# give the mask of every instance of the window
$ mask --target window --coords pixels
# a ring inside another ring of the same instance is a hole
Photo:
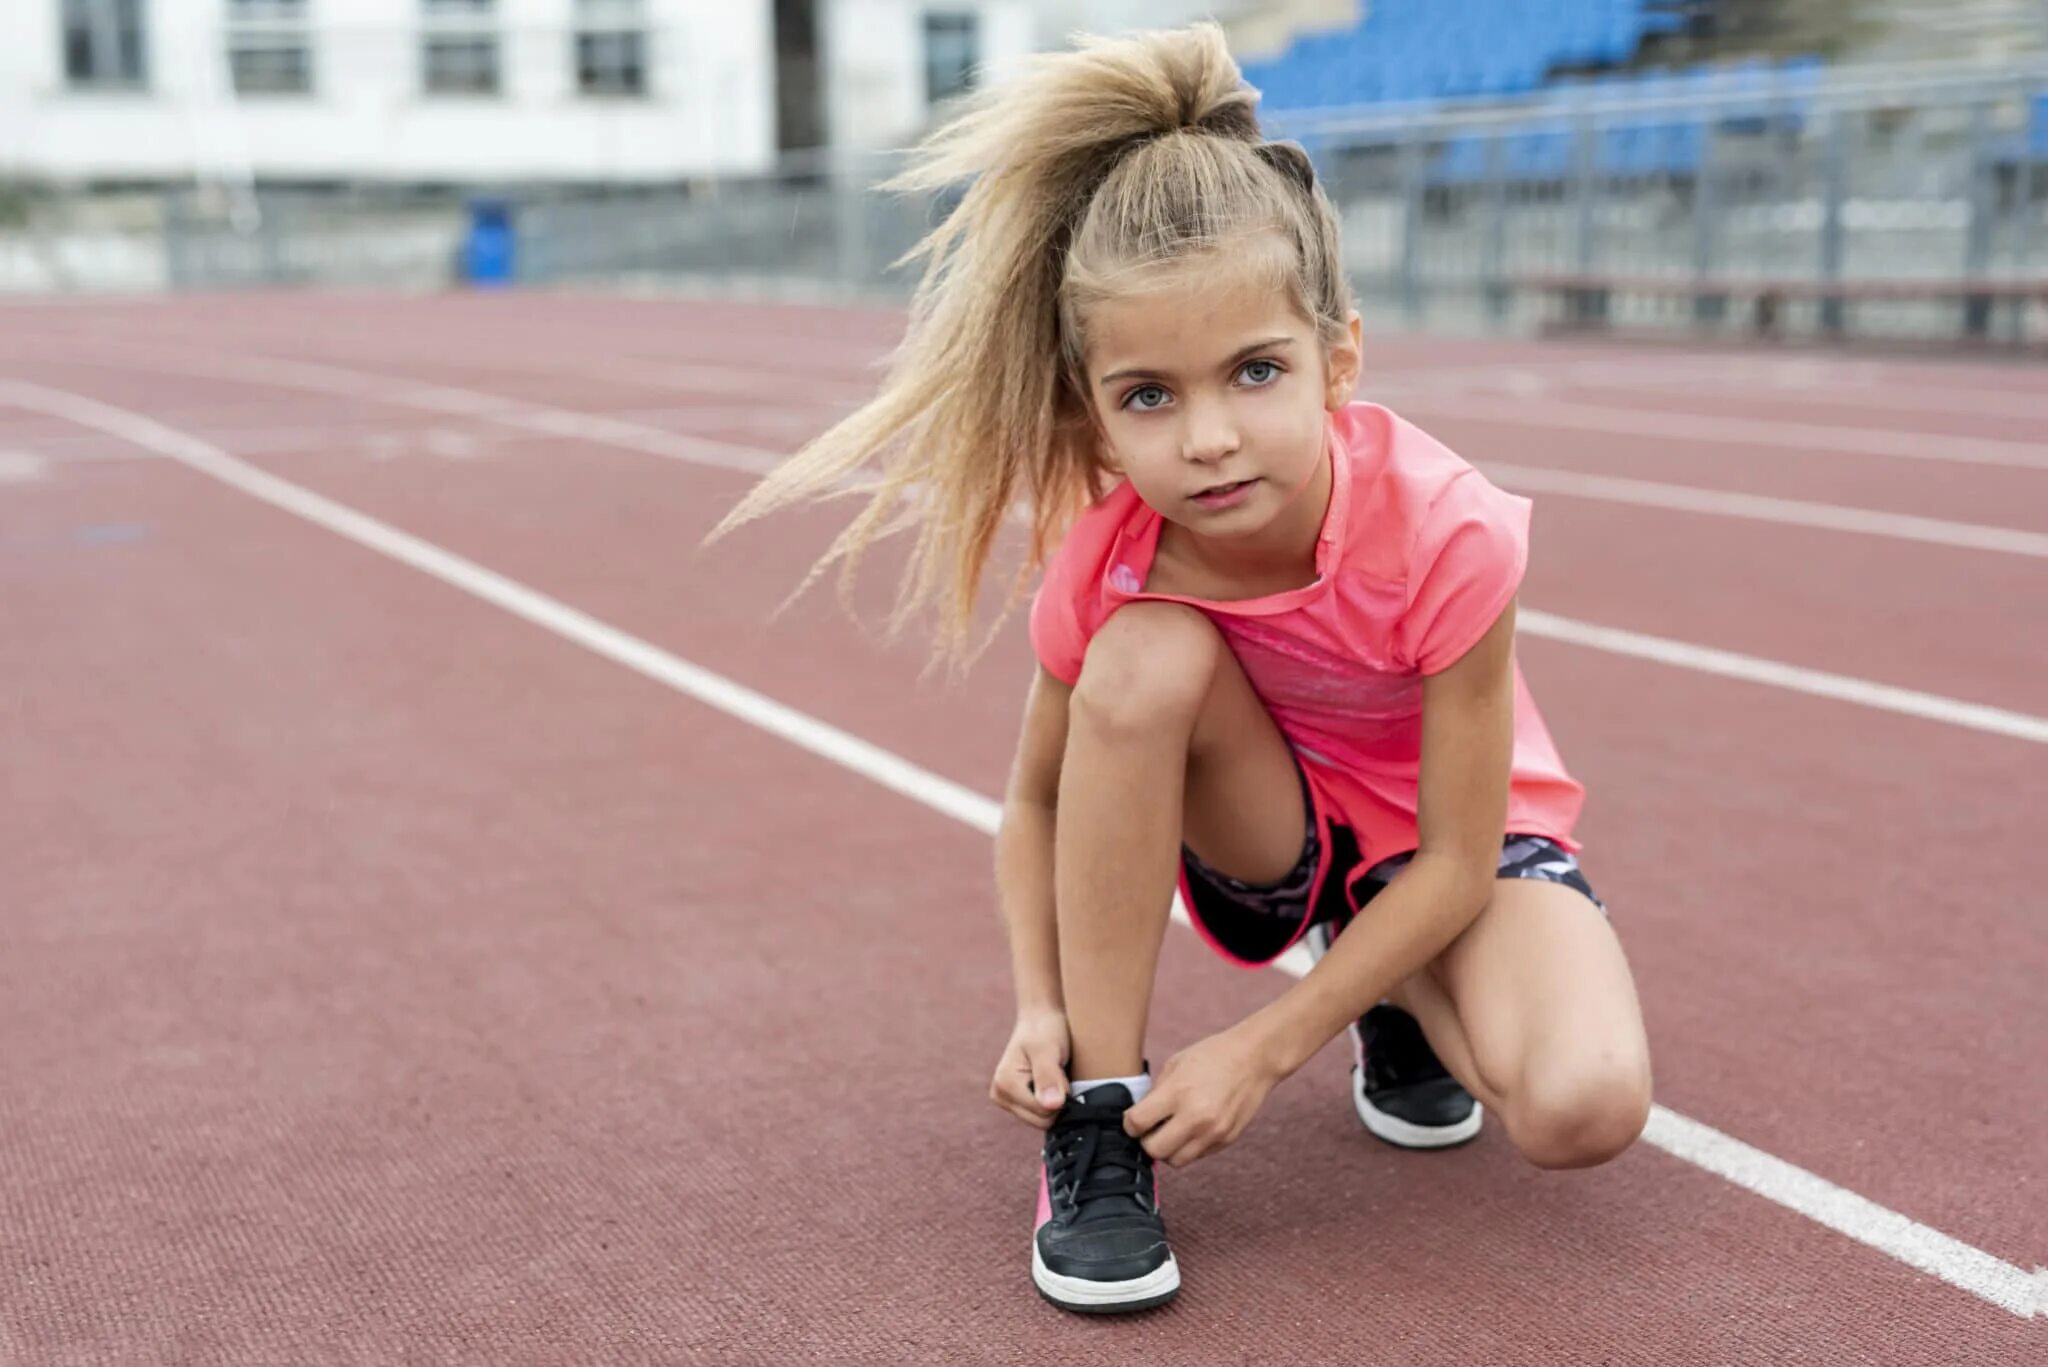
[[[925,66],[927,102],[935,104],[970,90],[975,82],[975,70],[979,63],[979,17],[970,13],[928,13],[924,20]]]
[[[233,89],[237,95],[288,95],[312,93],[313,85],[313,53],[308,0],[227,0],[227,39],[229,71]]]
[[[421,49],[421,87],[429,95],[494,95],[500,91],[500,45],[496,26],[495,0],[423,0],[425,29]]]
[[[310,93],[312,86],[310,50],[302,44],[266,41],[257,43],[237,43],[230,48],[230,71],[234,91],[240,95],[295,94]]]
[[[424,41],[422,52],[422,85],[426,93],[440,95],[493,95],[499,92],[499,52],[495,37],[457,37],[430,35]]]
[[[141,88],[147,80],[143,0],[60,0],[60,26],[66,82],[77,88]]]
[[[648,35],[644,0],[577,0],[574,56],[578,91],[590,95],[639,96],[648,93],[647,62]]]

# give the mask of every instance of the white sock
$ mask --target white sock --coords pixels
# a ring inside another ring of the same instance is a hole
[[[1078,1098],[1091,1088],[1112,1083],[1120,1084],[1128,1088],[1133,1104],[1143,1099],[1152,1087],[1152,1079],[1149,1071],[1136,1076],[1070,1081],[1070,1093]]]

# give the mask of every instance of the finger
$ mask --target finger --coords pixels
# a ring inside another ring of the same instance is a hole
[[[1019,1109],[1028,1108],[1034,1111],[1038,1110],[1032,1095],[1028,1074],[1021,1064],[1014,1069],[1005,1069],[997,1074],[989,1089],[991,1101],[1007,1109]]]
[[[1006,1112],[1037,1130],[1044,1131],[1050,1129],[1054,1118],[1032,1103],[1020,1104],[1006,1104],[1003,1108]]]
[[[1133,1137],[1141,1137],[1171,1117],[1177,1104],[1174,1089],[1156,1084],[1147,1096],[1127,1109],[1124,1118],[1124,1130]]]
[[[992,1097],[998,1104],[1023,1116],[1028,1115],[1034,1119],[1049,1119],[1051,1113],[1038,1104],[1028,1075],[1021,1067],[1014,1073],[1004,1076],[992,1090]]]
[[[1020,1088],[998,1084],[990,1088],[990,1100],[1005,1112],[1039,1129],[1049,1128],[1053,1118],[1037,1106],[1029,1092]]]
[[[1141,1138],[1141,1146],[1156,1161],[1163,1161],[1175,1154],[1194,1138],[1194,1128],[1191,1122],[1176,1116]]]
[[[1067,1089],[1067,1080],[1057,1049],[1042,1046],[1027,1051],[1031,1087],[1035,1088],[1037,1102],[1047,1110],[1057,1110],[1063,1103]]]
[[[1178,1148],[1172,1151],[1166,1160],[1171,1166],[1182,1167],[1217,1151],[1227,1144],[1220,1123],[1198,1118],[1191,1121],[1181,1133]]]

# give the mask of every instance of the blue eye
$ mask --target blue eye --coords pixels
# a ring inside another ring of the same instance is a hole
[[[1239,375],[1255,387],[1261,387],[1277,380],[1282,372],[1278,364],[1270,360],[1258,359],[1246,363],[1240,370]]]
[[[1146,385],[1132,391],[1124,399],[1122,407],[1139,411],[1152,411],[1163,405],[1166,399],[1166,391],[1158,385]],[[1145,396],[1154,396],[1153,401],[1146,401]]]

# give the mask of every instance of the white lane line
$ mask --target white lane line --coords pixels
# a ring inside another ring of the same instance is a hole
[[[2048,718],[1797,666],[1771,660],[1572,619],[1534,609],[1519,609],[1516,619],[1520,633],[1704,673],[2040,744],[2048,744]]]
[[[1655,435],[1685,435],[1931,460],[1950,460],[2025,468],[2048,468],[2048,447],[2032,442],[1867,429],[1788,419],[1701,416],[1711,423],[1747,424],[1706,429],[1688,422],[1682,432],[1667,425],[1690,416],[1682,413],[1660,413],[1565,399],[1565,392],[1575,387],[1617,388],[1654,397],[1659,391],[1694,395],[1715,387],[1738,399],[1752,398],[1759,383],[1773,391],[1764,396],[1861,408],[1895,408],[1916,412],[2048,416],[2048,411],[2009,391],[1979,391],[1981,404],[1968,394],[1923,393],[1863,376],[1870,389],[1860,394],[1817,388],[1817,371],[1799,361],[1780,361],[1761,377],[1734,371],[1729,359],[1706,352],[1636,358],[1537,357],[1464,363],[1370,365],[1366,387],[1387,392],[1396,407],[1448,403],[1486,389],[1552,402],[1552,425],[1610,431],[1648,425]],[[792,358],[786,367],[769,360],[761,371],[733,371],[726,367],[636,359],[563,371],[553,363],[497,358],[479,364],[508,369],[533,369],[698,391],[715,389],[785,401],[793,384],[849,403],[872,395],[874,383],[820,378],[808,363],[799,367]],[[879,375],[874,354],[864,352],[850,358],[864,362]],[[1939,443],[1941,451],[1922,450],[1926,443]]]
[[[1750,448],[1767,447],[2019,469],[2048,470],[2048,444],[1949,435],[1851,428],[1795,421],[1627,409],[1523,397],[1493,408],[1472,404],[1471,397],[1415,391],[1400,396],[1402,410],[1432,412],[1442,418],[1507,425],[1655,437],[1700,443],[1726,444],[1734,454],[1753,454]]]
[[[1626,353],[1618,343],[1547,343],[1541,352],[1525,347],[1516,355],[1497,354],[1487,360],[1403,362],[1413,340],[1393,333],[1366,335],[1366,386],[1373,389],[1383,377],[1397,383],[1492,384],[1518,392],[1556,393],[1554,380],[1577,381],[1641,392],[1668,384],[1696,396],[1703,387],[1722,386],[1738,401],[1759,385],[1821,397],[1827,391],[1850,393],[1839,401],[1863,408],[1896,407],[1909,411],[2048,417],[2022,390],[1973,386],[1968,381],[1986,373],[1954,362],[1849,360],[1823,356],[1744,357],[1731,355],[1723,348],[1658,347],[1652,354]],[[603,297],[650,299],[679,304],[758,302],[742,291],[687,289],[639,294],[620,289],[601,292]],[[847,300],[832,293],[798,288],[777,292],[774,302],[797,305],[823,313],[871,314],[875,308],[849,308]],[[1939,375],[1940,390],[1914,389],[1897,368],[1927,367]],[[873,352],[842,353],[829,359],[870,365],[888,349],[879,345]],[[905,317],[899,298],[879,295],[876,302],[900,321]],[[588,286],[563,292],[574,299],[600,297],[600,291]],[[679,360],[716,363],[725,358],[682,356]],[[675,353],[665,343],[662,357],[644,357],[651,362],[667,359]],[[781,339],[782,334],[745,333],[742,337]],[[811,374],[807,366],[791,366],[784,374]],[[591,345],[609,344],[609,335],[589,338]],[[1970,395],[1987,396],[1986,405],[1974,405]]]
[[[700,431],[712,429],[739,431],[747,441],[758,441],[786,452],[793,444],[800,443],[825,431],[831,423],[853,411],[854,405],[807,405],[792,403],[779,407],[760,405],[682,405],[612,410],[610,416],[638,423]]]
[[[533,404],[485,392],[418,382],[311,362],[245,357],[163,357],[151,352],[147,360],[116,363],[123,367],[257,383],[311,391],[486,421],[528,432],[593,441],[692,464],[758,474],[772,467],[783,455],[762,448],[701,438],[608,416]]]
[[[1475,464],[1497,484],[1516,490],[1878,536],[2048,559],[2048,534],[1814,502],[1481,460]]]
[[[175,368],[231,378],[256,379],[441,413],[459,413],[528,431],[598,441],[686,462],[757,473],[770,469],[787,454],[779,449],[689,436],[644,421],[519,402],[479,391],[431,385],[321,363],[233,357],[181,358]],[[1496,462],[1483,462],[1480,467],[1503,482],[1526,490],[1848,532],[2003,553],[2048,557],[2048,534],[1841,506]],[[818,409],[817,428],[842,411],[836,406]]]
[[[1708,390],[1719,390],[1723,400],[1812,405],[1853,410],[1861,414],[1890,413],[1913,415],[1989,417],[2048,423],[2048,402],[2015,391],[1976,389],[1967,392],[1914,388],[1895,378],[1883,382],[1866,379],[1858,384],[1792,381],[1766,372],[1751,375],[1699,376],[1676,375],[1650,382],[1624,376],[1621,384],[1591,376],[1582,381],[1587,388],[1621,389],[1645,397],[1663,396],[1700,401]]]
[[[521,403],[483,392],[406,382],[350,369],[310,363],[249,358],[221,357],[149,363],[148,367],[303,387],[375,401],[452,412],[528,430],[604,442],[680,461],[758,473],[780,461],[781,454],[756,447],[702,440],[604,416]],[[1722,650],[1583,623],[1525,609],[1518,616],[1525,631],[1616,653],[1633,655],[1680,667],[2038,742],[2048,736],[2048,719]]]
[[[2048,1268],[2023,1269],[1943,1234],[1765,1152],[1663,1107],[1654,1107],[1644,1138],[1653,1145],[1909,1265],[1980,1297],[2026,1320],[2048,1312]]]
[[[49,459],[34,452],[0,449],[0,485],[39,482],[47,478],[51,463]]]
[[[449,551],[235,458],[211,444],[132,412],[68,392],[28,383],[0,381],[0,402],[56,416],[126,439],[399,563],[404,564],[756,728],[761,729],[989,836],[1000,824],[1001,804],[883,749],[642,640]],[[2025,1319],[2040,1311],[2041,1271],[2029,1272],[1905,1217],[1664,1107],[1656,1106],[1644,1141]],[[1298,978],[1307,971],[1299,954],[1277,965]]]
[[[1692,360],[1616,357],[1608,360],[1498,368],[1493,374],[1481,369],[1412,372],[1368,370],[1367,386],[1403,396],[1412,389],[1439,397],[1508,393],[1531,397],[1566,398],[1576,391],[1617,391],[1641,397],[1683,397],[1693,401],[1790,403],[1852,409],[1860,413],[1882,412],[2048,420],[2048,399],[2011,389],[1972,387],[1949,375],[1950,385],[1936,390],[1917,386],[1897,373],[1875,369],[1829,370],[1810,360],[1749,360],[1700,356]]]

